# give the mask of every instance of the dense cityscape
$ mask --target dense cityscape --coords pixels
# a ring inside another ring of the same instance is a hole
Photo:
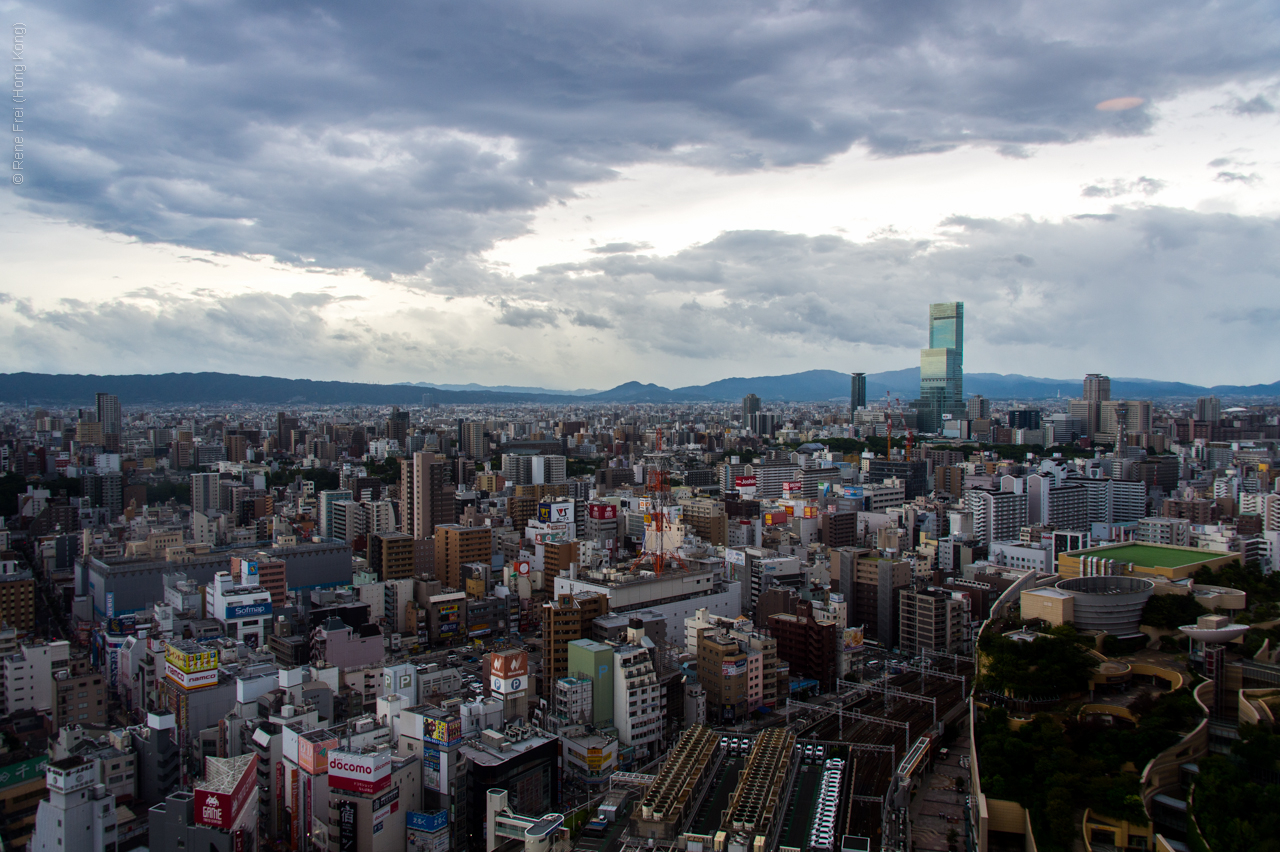
[[[965,392],[963,303],[931,304],[917,399],[868,399],[866,373],[850,374],[848,399],[677,403],[440,403],[428,387],[419,405],[145,404],[112,394],[108,376],[93,400],[11,400],[0,410],[2,490],[0,839],[12,849],[407,850],[1007,850],[1134,849],[1263,848],[1277,836],[1274,716],[1280,679],[1280,494],[1275,489],[1280,403],[1228,398],[1116,399],[1107,375],[1084,375],[1074,398],[1004,400]]]
[[[1276,0],[1045,2],[398,0],[368,4],[177,0],[5,0],[7,180],[0,181],[0,852],[1280,852],[1280,26]]]

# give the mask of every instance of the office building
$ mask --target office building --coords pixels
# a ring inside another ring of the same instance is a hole
[[[967,411],[963,393],[963,302],[934,304],[930,306],[929,347],[921,350],[921,383],[920,398],[917,405],[918,427],[923,432],[940,432],[944,420],[966,419]]]
[[[434,537],[435,576],[449,589],[463,589],[462,565],[470,563],[490,564],[493,556],[492,531],[491,527],[463,527],[457,524],[450,523],[436,526]]]
[[[54,673],[53,684],[54,693],[53,720],[55,730],[76,724],[86,727],[103,727],[108,721],[107,691],[103,674],[92,668],[87,658],[77,658],[69,661],[68,669]]]
[[[514,809],[523,814],[548,814],[561,800],[560,742],[558,738],[528,726],[508,725],[503,731],[483,730],[478,738],[467,740],[458,748],[467,761],[466,795],[471,804],[464,820],[455,820],[464,831],[458,834],[470,840],[453,845],[453,849],[480,852],[498,848],[497,843],[486,847],[487,809],[480,804],[487,802],[490,791],[503,790]],[[549,845],[534,848],[549,849]]]
[[[917,591],[904,590],[899,599],[899,648],[901,653],[914,655],[927,651],[942,653],[959,653],[964,636],[965,604],[961,593],[931,588]]]
[[[608,594],[601,592],[557,593],[554,600],[542,605],[543,668],[542,695],[550,695],[551,686],[556,680],[569,674],[569,643],[579,639],[589,639],[591,635],[591,623],[594,618],[608,613],[610,608]]]
[[[117,818],[114,798],[104,785],[98,783],[96,764],[80,756],[71,756],[48,764],[44,771],[49,800],[40,802],[36,816],[36,826],[29,848],[34,852],[100,852],[116,848]]]
[[[747,704],[748,655],[727,632],[709,631],[699,636],[697,660],[699,682],[706,691],[706,702],[708,721],[717,724],[734,721],[747,715],[753,709]]]
[[[348,489],[323,490],[318,497],[318,523],[320,536],[324,538],[333,538],[334,505],[340,501],[352,501],[354,495],[352,491]]]
[[[485,436],[485,423],[467,422],[460,425],[460,452],[469,459],[481,461],[489,459],[489,452],[488,441]]]
[[[1196,400],[1195,406],[1194,419],[1198,421],[1217,424],[1221,418],[1221,404],[1216,396],[1209,396],[1207,397],[1201,397]]]
[[[1014,430],[1041,430],[1041,409],[1014,409],[1007,412],[1007,427]]]
[[[198,473],[191,475],[191,503],[192,511],[209,515],[218,510],[219,487],[218,489],[219,473]]]
[[[755,393],[745,395],[741,401],[742,424],[742,429],[749,429],[751,423],[750,416],[761,411],[761,404],[760,399]]]
[[[121,447],[122,423],[122,417],[119,399],[116,395],[104,393],[96,393],[96,403],[97,421],[101,427],[103,439],[103,446],[110,452],[119,452]]]
[[[456,522],[455,489],[446,482],[447,459],[442,455],[429,451],[421,451],[402,459],[402,531],[417,540],[433,538],[437,525],[452,524]]]
[[[369,571],[381,581],[409,578],[414,575],[414,539],[406,533],[398,532],[381,532],[369,534],[366,554]]]
[[[1087,401],[1102,403],[1111,399],[1111,382],[1109,377],[1098,374],[1087,374],[1083,381],[1083,393],[1082,398]]]
[[[329,848],[357,852],[400,852],[407,848],[407,813],[420,811],[423,795],[424,761],[416,755],[398,756],[390,749],[384,748],[330,749],[328,753],[328,779],[329,795],[327,819]]]
[[[396,441],[398,447],[402,450],[407,450],[408,440],[410,429],[410,412],[402,411],[394,405],[386,423],[386,435],[387,439]]]
[[[859,409],[866,407],[866,374],[861,372],[853,372],[851,378],[851,394],[850,415],[852,423],[853,413]]]
[[[776,613],[768,617],[768,627],[777,644],[777,656],[788,663],[792,676],[817,680],[823,692],[834,691],[839,671],[839,656],[842,646],[843,626],[834,621],[815,618],[813,604],[809,601],[802,601],[797,605],[795,614]]]
[[[864,626],[866,638],[878,640],[884,647],[892,647],[897,634],[898,597],[912,582],[912,568],[910,563],[882,557],[877,551],[843,551],[841,557],[841,593],[845,596],[850,626]]]
[[[975,394],[968,399],[966,403],[966,415],[969,420],[988,420],[991,416],[991,401],[981,395]]]

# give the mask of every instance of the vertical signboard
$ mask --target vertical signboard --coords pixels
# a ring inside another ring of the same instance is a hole
[[[357,848],[356,825],[356,805],[349,801],[342,801],[337,806],[339,825],[339,852],[356,852]]]

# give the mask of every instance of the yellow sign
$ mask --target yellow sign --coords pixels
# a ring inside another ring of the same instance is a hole
[[[202,650],[194,652],[185,651],[168,644],[166,651],[166,662],[183,672],[189,674],[212,670],[218,668],[218,655],[216,651],[208,651]]]

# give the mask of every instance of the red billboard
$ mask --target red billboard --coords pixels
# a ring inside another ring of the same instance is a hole
[[[250,802],[251,796],[256,796],[258,755],[254,754],[230,791],[196,786],[194,790],[195,819],[198,824],[229,831],[238,822],[238,818]]]
[[[735,487],[739,489],[748,488],[755,488],[757,485],[757,481],[755,476],[736,476],[734,479]]]
[[[617,518],[617,506],[609,503],[590,503],[588,506],[589,517],[598,520],[612,520]]]

